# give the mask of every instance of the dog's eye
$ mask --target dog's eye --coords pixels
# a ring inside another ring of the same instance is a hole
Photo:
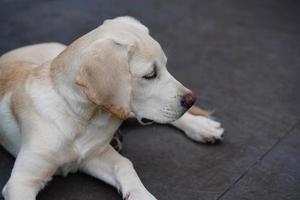
[[[153,70],[151,73],[144,76],[142,77],[145,79],[152,79],[156,78],[157,75],[156,70]]]

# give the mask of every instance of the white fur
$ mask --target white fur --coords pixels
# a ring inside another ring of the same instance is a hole
[[[55,88],[50,78],[41,82],[33,78],[25,82],[24,90],[31,102],[30,109],[18,114],[18,120],[14,119],[11,108],[12,93],[7,92],[0,100],[0,143],[13,155],[17,157],[11,176],[3,190],[4,200],[34,200],[39,191],[54,174],[66,174],[80,170],[104,181],[114,186],[122,193],[123,197],[129,200],[156,200],[154,196],[149,193],[143,185],[133,167],[132,163],[114,150],[109,143],[122,121],[109,112],[99,108],[90,120],[90,113],[96,108],[76,85],[74,81],[75,74],[74,70],[80,61],[80,57],[75,55],[76,59],[72,60],[70,70],[67,75],[57,80]],[[219,123],[204,117],[192,115],[188,113],[179,118],[186,110],[180,104],[181,97],[190,91],[173,78],[166,69],[166,58],[159,44],[148,35],[148,29],[135,19],[128,17],[107,21],[103,27],[103,31],[111,26],[125,26],[126,30],[132,27],[133,31],[141,30],[143,38],[138,44],[145,49],[134,54],[130,64],[130,70],[132,77],[132,98],[130,104],[132,113],[139,119],[148,118],[160,123],[170,123],[182,130],[192,139],[203,142],[220,139],[223,132]],[[10,52],[1,57],[0,64],[17,60],[29,61],[46,68],[54,57],[65,49],[65,45],[49,43],[30,46]],[[146,80],[142,78],[153,70],[153,62],[156,63],[158,78],[151,80]],[[126,36],[122,41],[132,44]],[[94,37],[93,32],[89,36]],[[110,34],[115,34],[113,30]]]
[[[196,116],[189,113],[186,113],[180,118],[171,124],[185,132],[186,135],[190,138],[196,141],[205,143],[208,142],[213,143],[217,141],[218,140],[222,140],[223,136],[224,129],[222,128],[220,123],[206,117],[200,116]]]

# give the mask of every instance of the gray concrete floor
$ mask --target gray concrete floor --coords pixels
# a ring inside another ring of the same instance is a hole
[[[161,43],[169,58],[169,70],[183,83],[199,94],[198,105],[216,110],[216,116],[223,124],[226,130],[226,136],[224,142],[218,145],[205,145],[194,143],[173,127],[156,125],[143,127],[134,121],[126,122],[121,129],[124,135],[124,149],[123,154],[132,160],[141,178],[149,190],[160,200],[203,200],[241,200],[295,200],[300,199],[300,90],[300,2],[295,0],[247,0],[242,1],[226,0],[161,1],[157,0],[143,1],[96,1],[91,0],[81,1],[77,0],[59,1],[25,0],[21,1],[9,0],[1,0],[0,5],[0,54],[23,45],[49,41],[57,41],[67,44],[97,26],[105,19],[121,15],[131,15],[139,19],[148,26],[152,35]],[[72,174],[65,178],[55,177],[39,195],[37,200],[62,199],[104,199],[109,200],[120,198],[115,190],[102,182],[82,174]],[[14,159],[0,148],[0,189],[8,179],[13,165]]]

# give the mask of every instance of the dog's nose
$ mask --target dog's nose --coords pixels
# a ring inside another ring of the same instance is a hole
[[[181,103],[181,105],[185,108],[189,109],[195,102],[197,98],[194,94],[190,92],[190,93],[185,94],[182,98]]]

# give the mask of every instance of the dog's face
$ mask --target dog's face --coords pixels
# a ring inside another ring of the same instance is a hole
[[[132,92],[131,107],[138,120],[142,123],[150,123],[152,120],[159,123],[168,123],[177,119],[190,107],[183,104],[184,95],[191,94],[191,92],[175,79],[168,71],[166,67],[167,59],[160,45],[148,35],[144,36],[137,49],[130,63],[130,69],[132,76]],[[195,99],[191,99],[190,101],[195,101]]]
[[[174,78],[168,71],[166,67],[167,59],[160,45],[148,34],[148,29],[137,21],[131,18],[118,18],[105,23],[102,28],[102,32],[109,32],[109,35],[95,42],[86,49],[82,57],[85,62],[83,62],[77,81],[81,88],[93,102],[104,107],[118,117],[122,119],[126,118],[130,112],[133,112],[139,121],[143,124],[151,123],[153,121],[160,123],[168,123],[176,120],[182,115],[192,106],[196,99],[194,95]]]

